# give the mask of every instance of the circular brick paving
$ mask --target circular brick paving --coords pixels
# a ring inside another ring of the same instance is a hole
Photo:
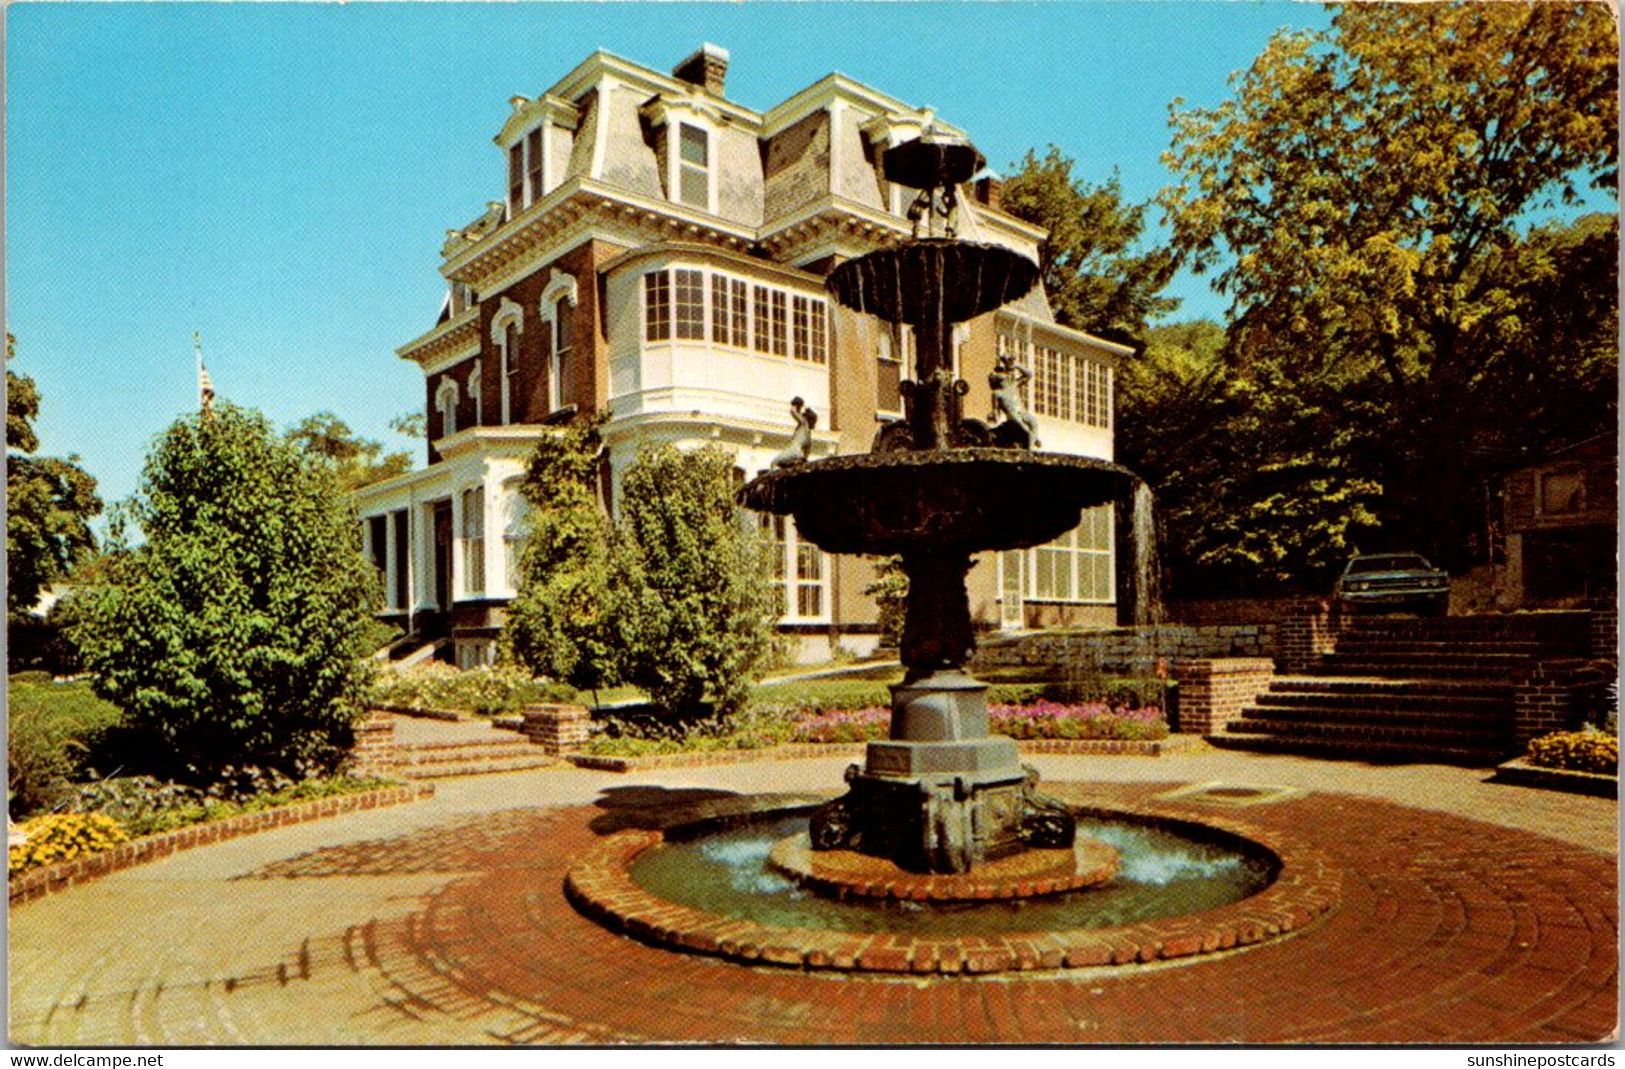
[[[918,974],[976,974],[1145,963],[1246,948],[1304,928],[1335,906],[1342,877],[1321,851],[1279,832],[1211,816],[1196,822],[1165,809],[1142,805],[1104,810],[1093,806],[1087,816],[1124,817],[1269,856],[1279,869],[1273,883],[1257,894],[1219,909],[1120,927],[951,936],[877,935],[772,926],[749,922],[666,901],[637,884],[629,872],[638,855],[664,841],[664,828],[619,831],[585,850],[566,876],[567,895],[582,911],[621,932],[666,947],[748,963],[757,962],[811,969]],[[783,807],[783,800],[761,796],[710,803],[664,815],[671,827],[685,833],[695,824],[730,822]],[[892,897],[925,897],[931,877],[896,878],[871,890]],[[1041,876],[999,873],[1009,878],[988,884],[984,899],[998,891],[1018,890],[1026,897],[1040,892]],[[1097,843],[1105,853],[1085,852],[1087,877],[1096,881],[1116,869],[1116,851]]]
[[[465,862],[481,871],[444,887],[397,931],[373,932],[369,959],[420,1007],[489,1005],[536,1024],[507,1029],[498,1039],[541,1040],[560,1031],[596,1042],[757,1042],[790,1044],[1548,1042],[1598,1041],[1615,1028],[1617,922],[1614,860],[1556,840],[1382,802],[1318,793],[1248,810],[1247,827],[1266,838],[1316,844],[1337,874],[1339,904],[1302,930],[1247,950],[1141,964],[1146,932],[1112,929],[1114,967],[1045,969],[999,974],[920,977],[750,965],[671,950],[611,932],[571,907],[560,889],[572,864],[628,831],[653,837],[671,813],[577,809],[537,814],[537,829],[508,828],[513,841]],[[1050,789],[1073,802],[1133,809],[1172,784],[1091,787],[1057,784]],[[1261,934],[1280,918],[1259,907],[1260,895],[1236,905]],[[1162,803],[1155,808],[1222,825],[1211,805]],[[1007,952],[992,938],[970,948]],[[1038,967],[1055,963],[1035,944]],[[894,940],[889,949],[907,954],[906,940]]]
[[[1605,1040],[1617,1028],[1617,862],[1613,853],[1444,813],[1323,791],[1250,805],[1161,797],[1189,782],[1082,786],[1046,780],[1047,789],[1079,805],[1121,810],[1147,806],[1202,822],[1238,818],[1260,834],[1312,844],[1339,874],[1338,905],[1294,933],[1240,950],[1138,964],[929,976],[766,966],[671,950],[613,932],[574,909],[562,890],[567,871],[585,854],[623,831],[656,831],[694,801],[735,804],[725,791],[615,785],[594,806],[480,807],[370,838],[353,837],[205,879],[184,858],[27,905],[12,916],[12,1041],[53,1045],[381,1044],[454,1046],[487,1043],[759,1043],[799,1045],[974,1044],[1570,1044]],[[247,851],[252,839],[212,849],[222,858]],[[22,952],[34,971],[15,967]]]

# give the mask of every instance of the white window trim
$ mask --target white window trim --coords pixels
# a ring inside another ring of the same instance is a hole
[[[660,273],[668,276],[667,292],[670,300],[669,335],[662,339],[649,339],[649,314],[648,283],[640,281],[638,297],[640,345],[644,347],[675,345],[725,349],[800,367],[829,369],[836,358],[837,342],[831,302],[825,293],[810,293],[749,275],[739,274],[675,260],[645,271],[640,280]],[[715,340],[716,308],[713,281],[718,278],[729,280],[731,308],[734,282],[743,283],[747,312],[744,345],[733,344],[730,324],[729,342]],[[678,315],[677,284],[674,271],[696,271],[701,277],[702,326],[700,338],[681,338],[677,332]],[[784,353],[758,347],[761,321],[755,314],[755,291],[758,287],[780,294],[784,300]],[[821,317],[822,360],[795,357],[794,312],[797,297],[810,302],[809,316]]]
[[[718,134],[721,127],[721,112],[710,104],[697,100],[660,97],[645,105],[640,114],[655,127],[663,127],[661,134],[666,140],[665,188],[669,202],[716,215],[718,184]],[[691,205],[681,199],[681,154],[680,127],[683,123],[705,133],[707,141],[707,203],[703,206]]]
[[[436,391],[436,407],[442,415],[442,438],[455,434],[457,430],[456,410],[460,399],[460,392],[457,381],[448,373],[441,376],[441,382]]]
[[[1071,546],[1057,546],[1053,543],[1071,537],[1078,528],[1066,532],[1053,542],[1026,550],[1023,600],[1032,603],[1094,605],[1114,605],[1117,601],[1116,567],[1117,555],[1115,532],[1115,510],[1109,505],[1100,507],[1114,510],[1107,517],[1107,545],[1105,549]],[[1073,595],[1063,597],[1040,593],[1038,587],[1038,554],[1043,550],[1059,551],[1064,554],[1072,571]],[[1107,571],[1110,590],[1107,598],[1084,597],[1077,595],[1079,558],[1104,556],[1108,560]]]
[[[833,558],[810,543],[805,543],[821,556],[820,578],[805,584],[818,588],[819,612],[814,615],[803,615],[799,613],[800,591],[803,584],[800,574],[799,550],[803,543],[793,519],[787,516],[783,518],[785,533],[782,549],[783,581],[773,580],[773,585],[781,591],[779,622],[783,624],[817,624],[830,622],[831,616],[830,572]],[[772,525],[776,517],[762,513],[766,537],[774,538]]]
[[[482,367],[477,362],[468,377],[467,389],[472,403],[474,417],[472,425],[477,427],[483,425],[483,395],[482,391],[483,383]]]
[[[548,282],[544,289],[538,302],[538,313],[546,331],[549,344],[549,411],[557,411],[564,403],[561,387],[561,381],[563,368],[560,358],[557,307],[560,301],[567,298],[573,307],[579,306],[579,291],[576,277],[555,269],[551,270]]]
[[[457,526],[458,555],[462,561],[460,588],[464,598],[469,599],[485,596],[487,583],[485,574],[488,570],[488,549],[484,483],[478,483],[464,488],[458,493]],[[477,536],[470,530],[470,514],[467,505],[471,500],[479,505],[480,530]],[[478,562],[470,560],[475,541],[481,546]],[[470,568],[476,562],[479,568]]]
[[[512,424],[512,399],[510,395],[510,381],[518,356],[508,352],[506,328],[510,322],[515,323],[519,336],[524,333],[524,308],[505,296],[491,324],[491,338],[499,356],[499,368],[501,407],[500,417],[502,425]]]
[[[508,218],[512,219],[542,199],[546,191],[548,179],[548,158],[551,147],[551,123],[543,121],[524,128],[512,139],[502,144],[504,169],[504,193],[508,209]],[[520,203],[512,203],[507,169],[511,166],[511,154],[515,147],[519,147],[521,166]],[[538,147],[541,158],[540,165],[539,185],[533,183],[531,176],[537,169],[530,155],[530,133],[540,131]]]

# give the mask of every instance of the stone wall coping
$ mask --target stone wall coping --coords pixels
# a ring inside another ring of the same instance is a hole
[[[14,906],[135,866],[166,857],[177,852],[283,826],[298,824],[357,811],[403,804],[434,795],[433,785],[419,783],[400,785],[326,797],[194,825],[136,839],[97,853],[32,869],[8,877],[9,902]]]

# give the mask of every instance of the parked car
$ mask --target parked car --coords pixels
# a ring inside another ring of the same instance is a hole
[[[1344,609],[1351,611],[1410,611],[1425,615],[1442,616],[1447,612],[1449,597],[1449,574],[1435,568],[1419,553],[1389,553],[1357,556],[1351,559],[1334,586],[1334,593]]]

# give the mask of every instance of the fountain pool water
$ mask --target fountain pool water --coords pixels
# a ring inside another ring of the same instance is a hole
[[[774,868],[768,856],[778,842],[807,831],[807,813],[779,810],[751,823],[689,837],[678,835],[639,855],[629,869],[633,882],[663,900],[718,915],[781,927],[858,932],[942,935],[1108,927],[1173,917],[1217,908],[1259,893],[1274,880],[1279,862],[1266,850],[1240,839],[1221,842],[1211,835],[1196,838],[1170,826],[1105,815],[1078,817],[1078,834],[1114,847],[1123,859],[1115,877],[1101,886],[1054,895],[1005,901],[952,903],[832,898],[806,889]]]

